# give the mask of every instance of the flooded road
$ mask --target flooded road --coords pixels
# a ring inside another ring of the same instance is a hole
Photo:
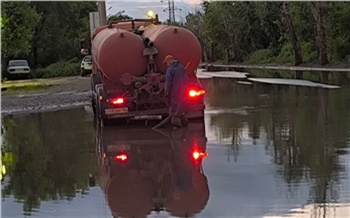
[[[323,89],[312,87],[280,86],[269,84],[243,84],[232,79],[218,78],[202,79],[206,92],[206,108],[205,122],[195,121],[188,128],[176,131],[165,129],[154,131],[140,123],[125,127],[95,127],[92,114],[83,108],[71,110],[34,114],[7,116],[3,118],[3,136],[2,163],[6,168],[2,184],[2,217],[142,217],[146,216],[153,217],[259,217],[263,218],[292,217],[322,218],[327,217],[350,217],[350,86],[339,82],[341,89]]]

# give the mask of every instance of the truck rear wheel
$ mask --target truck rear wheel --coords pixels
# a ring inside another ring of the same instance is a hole
[[[99,76],[95,73],[91,75],[91,86],[92,94],[91,105],[94,113],[96,116],[97,110],[97,100],[98,102],[97,93],[97,88],[99,87],[95,86],[100,84],[100,82],[98,77]]]
[[[96,100],[94,95],[93,95],[91,100],[92,102],[91,101],[93,113],[96,115]]]
[[[97,74],[95,73],[94,72],[91,76],[91,88],[92,92],[96,92],[97,90],[96,85],[101,84],[100,80],[99,79]]]

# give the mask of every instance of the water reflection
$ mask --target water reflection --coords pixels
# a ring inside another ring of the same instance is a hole
[[[253,139],[253,145],[256,140],[264,140],[266,153],[271,156],[276,170],[276,177],[282,178],[288,185],[292,196],[296,193],[298,186],[302,183],[308,183],[310,188],[308,203],[315,203],[338,202],[341,189],[341,179],[348,177],[345,170],[346,163],[340,161],[341,155],[349,155],[345,149],[349,147],[350,125],[350,105],[349,86],[336,90],[329,90],[313,88],[264,85],[257,84],[253,86],[241,85],[232,80],[216,79],[204,82],[208,94],[207,103],[209,105],[210,122],[211,127],[216,130],[217,137],[222,141],[231,142],[230,148],[236,159],[241,146],[240,139],[244,137]],[[221,113],[210,113],[215,108],[226,109]]]
[[[2,121],[3,129],[2,160],[2,164],[6,166],[6,175],[2,183],[2,198],[14,198],[23,205],[23,211],[24,215],[30,215],[39,209],[42,201],[55,200],[66,200],[71,201],[76,195],[80,194],[84,195],[88,193],[87,175],[90,173],[96,173],[97,169],[94,156],[94,146],[93,129],[87,119],[84,109],[78,109],[78,110],[11,116],[4,117]],[[2,214],[6,214],[7,209],[3,207]]]
[[[113,127],[108,127],[98,128],[96,141],[97,143],[98,163],[100,175],[100,184],[101,188],[105,194],[105,199],[114,217],[144,217],[151,213],[159,213],[164,210],[172,216],[185,217],[192,216],[201,212],[206,205],[209,198],[209,190],[207,178],[204,174],[202,167],[202,161],[205,156],[206,146],[205,127],[203,122],[197,123],[190,123],[188,128],[177,130],[171,130],[163,129],[155,131],[148,127],[139,126]]]

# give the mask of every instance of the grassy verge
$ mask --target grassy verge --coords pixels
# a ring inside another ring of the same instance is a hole
[[[37,84],[33,84],[15,85],[13,84],[9,86],[3,86],[1,87],[2,91],[6,91],[8,93],[27,92],[32,91],[42,90],[47,88],[53,85],[43,83],[39,83]]]

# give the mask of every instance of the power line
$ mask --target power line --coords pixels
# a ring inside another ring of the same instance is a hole
[[[181,11],[183,9],[177,8],[175,7],[174,0],[168,0],[168,7],[162,11],[164,11],[164,12],[168,11],[169,13],[169,18],[168,20],[169,24],[175,23],[176,22],[175,17],[175,10],[177,10]],[[163,2],[165,1],[161,0],[162,3],[165,3]]]

